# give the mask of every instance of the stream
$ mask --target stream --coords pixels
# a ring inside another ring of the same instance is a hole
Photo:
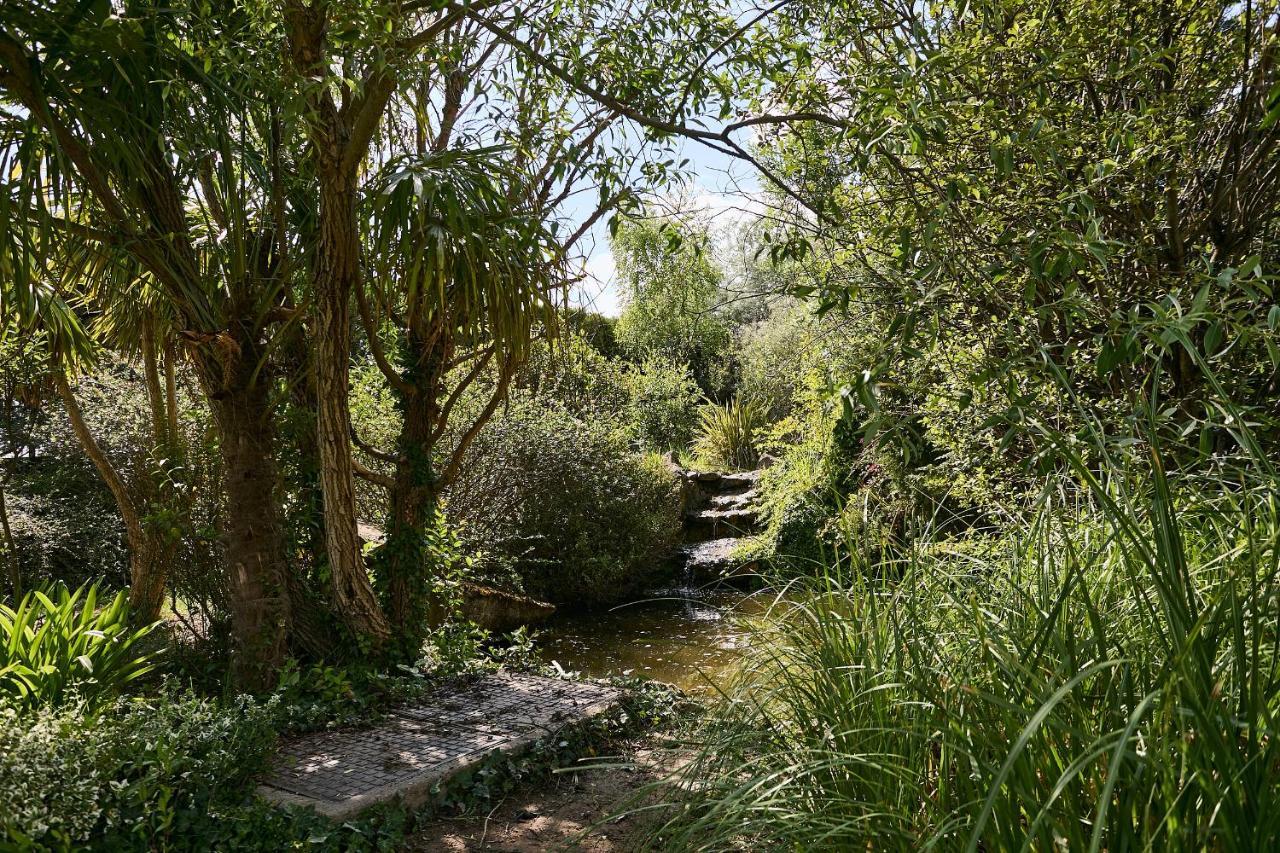
[[[541,630],[537,648],[541,660],[590,677],[640,676],[676,685],[689,693],[705,696],[714,692],[714,685],[722,684],[749,640],[739,617],[762,613],[774,599],[769,592],[751,594],[724,584],[699,588],[684,586],[654,591],[642,599],[606,610],[571,614],[552,620]]]

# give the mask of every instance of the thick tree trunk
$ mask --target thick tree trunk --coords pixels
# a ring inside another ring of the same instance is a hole
[[[317,436],[325,514],[326,552],[329,560],[335,609],[352,632],[381,646],[390,636],[390,626],[378,603],[368,577],[357,530],[349,415],[350,301],[359,276],[358,263],[359,254],[354,180],[331,178],[322,183],[320,222],[321,230],[315,275],[316,292],[315,365],[317,400]]]
[[[139,623],[150,623],[159,618],[169,566],[173,549],[166,532],[150,531],[144,523],[138,506],[124,481],[91,432],[66,378],[61,372],[55,372],[54,381],[77,439],[113,495],[125,527],[130,556],[130,616]]]
[[[292,570],[286,575],[290,608],[290,647],[304,656],[319,659],[329,658],[339,641],[332,629],[334,615],[327,605],[327,584],[321,582],[320,568],[326,563],[326,544],[323,499],[320,486],[316,420],[317,398],[308,342],[302,328],[292,329],[279,349],[281,369],[286,372],[291,410],[286,419],[288,426],[279,440],[282,451],[291,457],[283,473],[284,485],[291,498],[291,511],[284,525],[288,546],[292,552]]]
[[[307,118],[316,161],[320,200],[313,281],[315,298],[315,371],[317,396],[317,436],[325,514],[326,551],[332,579],[333,605],[351,632],[378,647],[390,637],[390,626],[378,603],[366,571],[358,535],[354,494],[349,411],[350,302],[354,288],[359,286],[359,235],[356,215],[358,170],[393,89],[389,73],[369,76],[354,115],[340,109],[329,90],[312,86],[308,96],[314,112]],[[289,0],[283,6],[291,59],[299,73],[308,78],[328,73],[327,35],[330,6]]]
[[[289,619],[285,561],[277,491],[279,476],[274,450],[274,427],[266,383],[256,373],[258,353],[242,351],[224,366],[215,366],[207,356],[199,367],[220,433],[227,509],[224,535],[232,601],[232,625],[237,647],[233,671],[238,685],[255,693],[273,687],[286,654]]]

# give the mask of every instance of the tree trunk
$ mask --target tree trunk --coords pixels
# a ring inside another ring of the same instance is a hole
[[[284,485],[291,499],[291,510],[284,524],[287,546],[291,551],[291,570],[286,574],[290,613],[290,647],[303,655],[318,659],[330,657],[339,641],[331,628],[335,617],[328,605],[327,584],[322,581],[321,569],[326,561],[325,519],[319,474],[320,468],[316,422],[317,398],[308,342],[301,326],[288,331],[288,337],[279,346],[279,363],[289,390],[289,411],[279,441],[283,453],[289,454],[290,459],[283,472]]]
[[[255,375],[259,354],[254,350],[245,353],[243,340],[241,352],[221,369],[206,355],[197,365],[220,432],[227,509],[224,535],[232,601],[232,624],[237,647],[233,673],[240,687],[257,692],[273,687],[286,654],[289,614],[282,530],[277,502],[278,470],[274,452],[274,427],[266,382]]]
[[[334,604],[340,617],[353,633],[380,645],[390,637],[390,627],[374,594],[365,565],[357,530],[349,415],[350,305],[353,287],[357,285],[359,249],[356,216],[354,179],[328,177],[322,182],[319,243],[315,274],[316,292],[315,365],[320,476],[325,512],[326,549],[333,585]]]
[[[23,590],[21,574],[16,545],[12,532],[9,519],[3,480],[0,480],[0,537],[0,546],[3,550],[13,598],[15,603],[21,598]]]
[[[166,336],[163,354],[163,366],[165,378],[165,384],[166,422],[171,440],[176,440],[179,434],[179,427],[177,402],[176,355],[174,342],[172,336]]]
[[[161,385],[153,318],[148,314],[142,321],[141,347],[143,359],[143,371],[151,414],[153,435],[155,447],[167,450],[171,444],[172,438],[169,433],[164,391]]]
[[[432,571],[426,546],[426,530],[434,521],[438,498],[433,466],[431,436],[433,423],[431,396],[426,388],[419,388],[420,393],[402,398],[403,419],[396,464],[388,497],[387,539],[381,551],[384,556],[379,565],[384,598],[398,649],[402,655],[411,656],[417,653],[427,629],[432,589]]]
[[[162,604],[167,573],[172,556],[172,547],[166,531],[157,532],[148,529],[129,489],[90,431],[64,373],[54,372],[54,381],[77,439],[113,495],[125,527],[130,556],[130,602],[131,618],[140,623],[151,623],[159,617]]]

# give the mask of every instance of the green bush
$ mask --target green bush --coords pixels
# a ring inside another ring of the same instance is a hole
[[[676,480],[657,458],[632,453],[614,425],[602,418],[578,417],[554,401],[514,398],[507,413],[495,419],[473,444],[461,477],[447,499],[446,513],[467,540],[502,564],[510,565],[528,593],[561,604],[588,606],[617,600],[644,587],[654,576],[680,532]]]
[[[758,401],[750,399],[737,399],[722,406],[713,404],[706,405],[699,412],[700,422],[693,446],[694,453],[704,464],[732,469],[753,469],[760,459],[755,440],[766,425],[766,407]]]
[[[117,593],[105,606],[98,608],[99,586],[95,584],[70,591],[65,586],[27,593],[14,608],[0,602],[0,701],[27,710],[44,706],[58,706],[77,699],[90,709],[120,693],[125,686],[154,669],[153,658],[142,649],[142,642],[155,626],[134,629],[130,624],[126,592]]]
[[[644,448],[660,451],[686,447],[690,442],[698,421],[698,406],[702,396],[697,383],[687,367],[673,364],[660,357],[650,357],[627,372],[624,382],[628,393],[628,422],[633,435]]]
[[[686,366],[704,393],[714,399],[732,387],[732,335],[729,324],[718,310],[723,274],[712,258],[705,228],[672,220],[638,220],[625,222],[613,236],[612,248],[625,298],[625,307],[614,329],[620,350],[637,363],[655,356]]]
[[[760,400],[767,407],[769,421],[777,421],[793,412],[802,393],[821,339],[819,324],[805,306],[780,306],[758,321],[742,328],[737,335],[739,366],[738,395]]]
[[[154,849],[186,845],[196,848],[210,842],[196,828],[210,820],[210,809],[246,802],[252,776],[259,771],[274,737],[271,709],[245,698],[228,707],[180,694],[163,693],[155,697],[122,700],[91,716],[78,709],[41,709],[23,716],[14,709],[0,709],[0,838],[19,849]]]

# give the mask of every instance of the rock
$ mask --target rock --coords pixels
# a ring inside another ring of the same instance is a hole
[[[744,492],[717,495],[712,498],[710,504],[711,508],[717,510],[740,509],[746,509],[758,499],[759,493],[754,488]]]
[[[762,472],[758,469],[756,470],[727,473],[719,476],[719,488],[723,490],[746,489],[754,488],[758,482]]]
[[[755,531],[758,521],[755,511],[749,508],[734,508],[730,509],[706,509],[685,513],[685,534],[687,542],[702,542],[713,539],[738,537]]]
[[[697,472],[695,476],[698,482],[708,484],[713,484],[718,483],[725,477],[719,472],[707,471]]]
[[[462,610],[464,616],[487,630],[501,633],[514,630],[519,627],[541,623],[553,615],[556,609],[554,605],[525,596],[478,584],[464,583]]]
[[[747,575],[755,571],[757,564],[753,561],[741,562],[733,558],[733,552],[742,540],[731,537],[727,537],[685,546],[682,551],[686,561],[686,568],[691,577],[698,581]]]

